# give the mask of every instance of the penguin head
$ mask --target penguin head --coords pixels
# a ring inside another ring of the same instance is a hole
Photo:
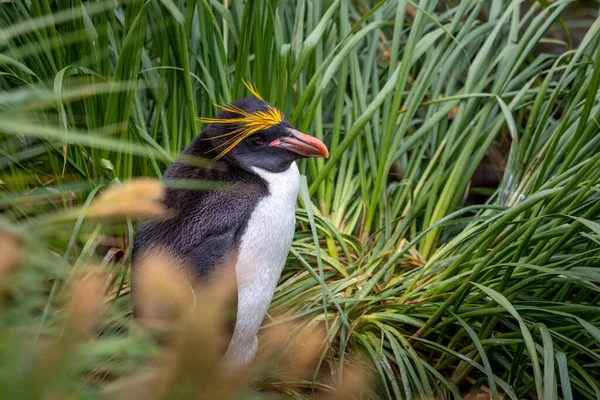
[[[260,98],[254,97],[249,97],[238,100],[227,106],[223,106],[214,118],[203,118],[202,122],[210,123],[201,134],[202,140],[207,141],[210,148],[209,152],[215,159],[219,159],[247,170],[257,167],[272,172],[281,172],[287,170],[294,160],[302,158],[328,157],[327,147],[318,139],[300,132],[292,127],[280,111],[270,104]]]

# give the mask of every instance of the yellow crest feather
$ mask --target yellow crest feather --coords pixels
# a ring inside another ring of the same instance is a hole
[[[229,118],[225,119],[217,118],[199,118],[202,123],[212,123],[237,126],[237,128],[222,135],[210,138],[211,139],[232,136],[227,140],[212,150],[216,150],[220,148],[225,148],[213,159],[217,160],[222,157],[246,138],[257,132],[270,128],[277,125],[283,121],[284,117],[280,110],[267,103],[267,110],[249,113],[232,104],[224,106],[215,104],[215,106],[223,110],[239,115],[239,118]],[[256,97],[261,100],[266,102],[258,93],[257,89],[242,79],[242,81],[248,90]]]
[[[243,83],[249,91],[256,97],[264,101],[264,100],[260,95],[255,87],[250,84],[248,84],[243,78],[242,81]]]

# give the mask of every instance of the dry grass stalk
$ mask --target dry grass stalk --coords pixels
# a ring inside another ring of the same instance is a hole
[[[195,300],[193,288],[190,283],[193,278],[187,273],[184,263],[163,249],[153,248],[143,253],[143,254],[133,267],[132,274],[136,284],[133,294],[136,307],[141,311],[137,321],[145,326],[161,329],[161,325],[169,324],[165,317],[180,319],[186,308],[193,306]]]
[[[346,357],[344,369],[340,380],[335,379],[334,384],[336,392],[323,397],[323,400],[341,400],[368,399],[375,398],[370,391],[371,383],[375,376],[368,366],[362,359],[349,355]]]
[[[66,387],[57,383],[70,374],[69,368],[82,340],[92,336],[94,327],[100,318],[104,302],[103,295],[105,290],[106,276],[101,270],[87,267],[86,271],[80,272],[73,279],[67,289],[68,296],[64,304],[67,314],[67,319],[61,337],[42,338],[33,342],[28,346],[32,351],[35,359],[28,382],[35,394],[30,398],[42,398],[46,399],[65,398],[69,396]]]
[[[134,301],[138,310],[137,322],[151,333],[157,333],[165,338],[162,355],[152,367],[141,374],[129,378],[127,384],[115,394],[119,397],[130,398],[140,385],[152,387],[150,398],[226,398],[240,386],[231,382],[236,376],[224,373],[222,359],[228,342],[227,325],[228,309],[232,296],[236,289],[232,266],[223,265],[219,268],[220,274],[214,276],[206,283],[194,284],[195,280],[189,273],[184,263],[164,249],[155,248],[147,251],[136,261],[133,271],[136,284],[133,288]]]
[[[104,296],[106,281],[106,276],[100,269],[88,269],[84,272],[81,272],[74,280],[71,286],[70,296],[68,300],[68,308],[69,314],[65,331],[70,336],[85,337],[91,335],[93,329],[100,317],[104,302]]]
[[[425,259],[419,252],[415,245],[408,250],[408,254],[403,255],[407,260],[400,263],[402,267],[411,268],[422,268],[426,263]],[[404,248],[410,242],[406,238],[402,238],[397,247],[399,249]]]
[[[474,389],[467,394],[464,398],[466,400],[487,400],[492,398],[491,391],[486,387],[480,387]],[[505,398],[504,394],[500,394],[499,397],[501,399]]]
[[[130,217],[164,217],[167,213],[167,209],[162,202],[166,193],[164,185],[158,179],[142,178],[137,178],[126,182],[118,186],[113,186],[104,191],[92,204],[87,210],[86,215],[94,218],[117,217],[129,216]]]
[[[0,231],[0,254],[3,254],[0,258],[0,278],[14,271],[21,261],[22,255],[21,250],[23,243],[22,239],[15,235],[6,231]]]
[[[295,329],[296,333],[291,336],[291,339],[284,348],[283,366],[283,375],[300,379],[309,377],[309,376],[316,366],[317,361],[327,343],[327,333],[323,327],[308,327],[300,325]]]

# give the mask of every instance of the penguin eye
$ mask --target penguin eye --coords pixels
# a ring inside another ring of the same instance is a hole
[[[254,139],[253,141],[256,145],[260,145],[264,144],[264,141],[262,139],[256,138],[258,139]]]

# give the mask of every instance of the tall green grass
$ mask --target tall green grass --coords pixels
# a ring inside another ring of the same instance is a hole
[[[327,326],[328,342],[319,359],[332,375],[342,377],[349,357],[363,351],[372,359],[379,398],[457,398],[471,390],[488,390],[492,398],[599,398],[600,281],[600,19],[590,21],[586,34],[574,48],[563,14],[577,5],[569,1],[482,1],[440,2],[434,0],[365,2],[329,1],[127,1],[124,6],[111,1],[14,0],[0,4],[0,156],[4,229],[19,233],[31,252],[15,284],[20,289],[2,314],[11,328],[50,333],[61,318],[56,306],[71,271],[95,259],[114,273],[111,312],[102,326],[129,326],[128,260],[135,220],[95,223],[80,213],[106,186],[140,176],[159,177],[180,150],[202,129],[197,117],[215,114],[213,103],[227,103],[246,94],[242,79],[254,82],[262,96],[280,108],[296,128],[326,141],[331,158],[303,161],[300,168],[306,179],[299,201],[297,236],[272,306],[272,313],[289,312]],[[115,375],[131,369],[128,359],[148,353],[142,338],[112,336],[89,343],[86,370],[95,370],[108,359]],[[500,181],[485,204],[465,205],[475,171],[491,148],[499,141],[511,142]],[[564,42],[550,37],[550,32],[564,32]],[[543,44],[554,46],[554,53],[543,53]]]

